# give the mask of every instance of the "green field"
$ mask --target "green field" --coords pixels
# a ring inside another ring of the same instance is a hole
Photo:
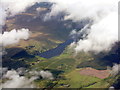
[[[13,63],[14,62],[22,61],[27,65],[29,66],[27,68],[29,71],[34,70],[40,71],[41,70],[46,70],[50,71],[53,75],[54,76],[54,80],[42,79],[35,80],[35,82],[34,83],[38,86],[36,87],[45,88],[49,87],[52,88],[106,88],[110,86],[110,84],[109,79],[106,80],[91,76],[89,76],[81,75],[80,72],[81,69],[87,67],[92,67],[96,69],[103,69],[105,68],[101,65],[103,64],[99,64],[92,54],[88,54],[88,53],[81,52],[76,55],[72,54],[75,53],[67,47],[61,55],[53,57],[49,59],[43,58],[39,56],[35,55],[34,51],[35,52],[40,52],[41,50],[39,44],[41,43],[37,42],[33,44],[31,42],[31,47],[25,47],[27,48],[21,50],[24,50],[24,56],[22,51],[22,53],[18,53],[18,55],[14,55],[16,56],[12,58]],[[42,49],[43,51],[48,49],[42,48]],[[12,52],[13,50],[9,51]]]

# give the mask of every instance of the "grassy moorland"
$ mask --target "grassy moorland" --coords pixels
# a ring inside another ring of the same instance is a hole
[[[92,54],[88,54],[88,53],[81,52],[76,55],[73,54],[73,50],[72,50],[67,47],[61,55],[50,58],[49,59],[43,58],[39,56],[35,55],[35,51],[40,52],[42,51],[37,48],[41,47],[39,45],[34,43],[36,45],[32,45],[28,47],[24,48],[20,51],[23,51],[16,54],[13,54],[11,58],[12,62],[21,62],[27,65],[28,66],[27,69],[30,70],[35,70],[39,71],[42,70],[46,70],[50,71],[53,75],[54,76],[54,80],[43,79],[41,78],[35,81],[34,83],[39,87],[44,88],[48,87],[53,88],[106,88],[110,86],[111,82],[114,79],[108,78],[110,77],[103,79],[93,76],[85,75],[80,74],[80,70],[81,70],[87,67],[91,67],[97,69],[97,68],[102,70],[103,68],[102,64],[100,64],[98,63],[96,58],[94,58]],[[14,49],[10,50],[8,50],[10,53],[11,55],[11,52],[14,52]],[[9,64],[10,66],[14,66],[15,63],[10,65],[10,62]],[[94,63],[89,63],[87,62],[96,62]],[[19,49],[15,49],[15,51],[17,50]],[[19,66],[18,63],[17,66]],[[10,55],[9,56],[10,58]]]
[[[47,70],[51,71],[54,77],[54,80],[50,80],[44,79],[37,80],[35,81],[36,85],[43,88],[43,87],[66,88],[108,88],[106,87],[110,86],[110,84],[111,78],[105,79],[101,79],[97,77],[93,76],[83,75],[80,74],[80,70],[86,67],[80,68],[76,67],[81,63],[90,61],[94,61],[94,59],[91,54],[86,54],[82,52],[79,54],[79,58],[78,56],[71,55],[73,54],[67,50],[65,50],[64,53],[63,52],[60,56],[52,57],[54,58],[47,59],[37,56],[35,57],[37,61],[35,61],[29,62],[30,66],[30,69],[35,69],[39,71],[40,70]],[[33,63],[35,64],[32,64]]]
[[[51,72],[53,74],[54,78],[53,80],[44,79],[40,78],[34,81],[34,82],[38,87],[43,88],[48,88],[46,87],[53,88],[105,88],[109,87],[111,83],[115,80],[114,78],[109,76],[106,78],[102,79],[94,76],[88,75],[81,75],[80,70],[87,68],[85,67],[90,67],[99,70],[105,70],[109,64],[109,60],[102,60],[93,55],[89,53],[79,52],[81,53],[76,54],[75,55],[74,50],[67,47],[61,55],[50,58],[49,59],[38,56],[37,55],[38,53],[47,51],[48,50],[54,48],[59,44],[65,42],[63,41],[68,40],[70,32],[75,28],[77,27],[79,29],[83,27],[85,23],[84,23],[79,26],[74,22],[70,20],[65,20],[67,21],[62,20],[60,20],[64,18],[57,17],[55,17],[59,19],[54,19],[47,21],[43,21],[43,17],[47,11],[48,13],[49,11],[50,6],[48,7],[44,6],[42,9],[44,10],[39,14],[36,12],[36,8],[40,5],[36,6],[36,5],[27,9],[27,11],[6,20],[6,23],[7,27],[5,31],[9,31],[13,29],[16,29],[27,28],[30,30],[31,34],[28,40],[21,40],[19,43],[11,45],[5,47],[7,54],[3,56],[3,65],[4,67],[8,67],[10,69],[16,69],[22,67],[26,68],[28,71],[35,70],[39,71],[42,70],[47,70]],[[27,73],[26,76],[28,77]]]

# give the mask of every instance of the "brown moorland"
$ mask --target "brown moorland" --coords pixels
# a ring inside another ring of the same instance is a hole
[[[87,75],[97,77],[101,79],[107,78],[110,74],[110,70],[97,70],[89,67],[81,70],[80,69],[80,74],[83,75]]]

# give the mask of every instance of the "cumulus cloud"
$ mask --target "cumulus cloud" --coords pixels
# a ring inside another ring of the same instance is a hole
[[[82,51],[82,50],[86,52],[91,51],[98,52],[96,53],[103,51],[109,51],[117,40],[118,40],[118,26],[117,22],[118,18],[117,17],[117,13],[112,13],[110,14],[103,19],[99,21],[99,22],[92,25],[90,29],[86,29],[89,30],[90,33],[87,34],[89,35],[78,42],[76,47],[75,50],[78,51]]]
[[[120,64],[114,64],[114,66],[112,68],[111,74],[114,76],[118,75],[120,72]]]
[[[80,39],[76,46],[75,50],[78,51],[83,51],[87,52],[91,51],[98,52],[96,53],[103,51],[109,51],[111,48],[114,42],[118,41],[118,31],[117,33],[118,27],[117,29],[118,11],[118,0],[98,0],[100,1],[94,0],[69,0],[69,3],[68,0],[24,0],[24,2],[20,0],[1,0],[1,3],[0,8],[1,6],[0,13],[1,13],[0,20],[0,25],[4,25],[6,17],[8,16],[15,15],[26,10],[26,8],[27,8],[33,5],[37,2],[44,2],[42,1],[50,2],[54,3],[51,8],[51,12],[47,13],[44,18],[46,20],[50,19],[52,16],[56,16],[57,15],[61,12],[65,12],[66,14],[64,18],[64,20],[70,19],[74,21],[79,21],[87,19],[93,21],[92,24],[90,22],[91,28],[87,28],[83,31],[86,31],[81,35],[86,36],[82,39]],[[80,33],[79,33],[80,35],[82,34]],[[87,36],[86,34],[87,31]]]
[[[54,78],[51,72],[47,71],[42,71],[44,70],[40,71],[33,71],[29,72],[30,74],[36,76],[40,76],[44,79],[50,79],[50,80],[54,79]]]
[[[29,37],[29,30],[27,29],[21,28],[23,29],[18,30],[14,29],[9,32],[5,32],[2,34],[0,34],[0,44],[2,44],[4,46],[16,43],[18,43],[20,39],[22,39],[27,40]]]
[[[17,71],[13,70],[9,70],[5,73],[7,74],[4,74],[2,78],[4,79],[5,78],[9,79],[4,83],[2,84],[2,88],[34,88],[35,87],[33,83],[33,82],[37,77],[26,78],[25,76],[20,76]]]
[[[5,24],[5,20],[7,16],[13,16],[21,12],[23,12],[29,7],[33,5],[37,2],[41,2],[44,0],[23,0],[25,1],[19,0],[1,0],[0,3],[0,15],[1,13],[0,18],[0,25],[4,25]]]
[[[35,88],[38,87],[34,84],[34,80],[39,79],[41,77],[44,79],[50,79],[50,80],[54,79],[52,73],[48,71],[42,71],[44,70],[40,71],[29,71],[24,68],[20,67],[22,68],[18,68],[17,70],[13,70],[12,68],[12,70],[8,70],[8,68],[0,68],[0,72],[1,72],[0,78],[4,81],[0,87],[5,88]],[[29,75],[29,78],[25,76],[28,75]]]
[[[115,89],[112,85],[111,87],[110,85],[109,90],[115,90]]]
[[[6,18],[12,16],[13,16],[19,13],[23,12],[29,7],[33,5],[37,2],[41,2],[43,0],[23,0],[25,1],[19,0],[1,0],[0,3],[0,47],[2,43],[3,47],[4,46],[12,44],[19,42],[20,39],[24,39],[24,40],[28,39],[29,35],[29,30],[27,29],[23,29],[25,28],[18,30],[14,29],[9,32],[4,32],[2,35],[2,27],[5,23]],[[3,53],[3,52],[0,52],[0,53],[4,54]],[[1,54],[0,55],[1,57]]]
[[[55,15],[60,14],[58,13],[64,11],[68,14],[65,17],[65,19],[82,20],[80,19],[88,18],[96,20],[98,20],[106,15],[110,12],[115,10],[117,8],[116,3],[117,5],[118,0],[102,0],[98,1],[94,0],[69,0],[69,2],[66,0],[63,1],[59,0],[49,0],[49,2],[53,2],[54,3],[51,9],[52,9],[50,13],[46,16],[52,17],[50,16],[57,16]]]
[[[39,7],[37,8],[36,9],[37,12],[41,12],[47,10],[47,8],[45,8],[41,7],[43,8]]]
[[[51,72],[47,71],[41,71],[39,72],[42,77],[44,78],[51,79],[52,81],[53,77],[53,76]]]
[[[6,12],[4,10],[1,6],[0,4],[0,15],[1,13],[0,18],[0,30],[2,29],[2,25],[6,24],[5,23],[5,20],[7,16]],[[0,32],[0,33],[1,33],[2,32]]]
[[[70,19],[74,21],[79,21],[83,20],[88,19],[92,21],[92,23],[90,23],[90,28],[86,28],[84,33],[82,32],[85,37],[82,39],[80,39],[76,45],[75,51],[76,49],[77,53],[79,51],[83,51],[87,52],[92,51],[98,53],[104,51],[109,51],[114,43],[117,41],[118,41],[118,20],[118,9],[118,0],[98,0],[100,1],[94,0],[69,0],[69,3],[68,0],[49,0],[49,2],[53,2],[54,3],[52,7],[51,8],[51,12],[49,13],[45,16],[45,20],[49,19],[53,16],[55,16],[59,14],[61,12],[66,12],[66,17],[65,15],[64,20]],[[80,34],[81,36],[81,33]]]

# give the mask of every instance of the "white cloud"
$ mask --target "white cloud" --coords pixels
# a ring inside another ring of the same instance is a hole
[[[117,19],[118,21],[117,13],[115,12],[113,13],[111,13],[105,17],[105,18],[101,20],[97,23],[93,24],[90,29],[85,29],[88,30],[90,32],[87,37],[82,40],[81,40],[76,44],[78,44],[75,49],[77,51],[82,51],[82,50],[86,52],[91,51],[98,52],[105,51],[109,51],[114,43],[117,41],[118,41],[118,28]]]
[[[93,22],[90,29],[87,28],[85,29],[85,33],[83,35],[85,34],[86,36],[86,30],[88,35],[84,38],[79,40],[79,41],[76,45],[75,51],[76,49],[77,53],[79,51],[83,51],[87,52],[89,51],[93,51],[97,53],[104,51],[108,51],[110,50],[112,46],[111,45],[117,41],[118,41],[118,12],[118,0],[83,0],[62,0],[50,0],[48,1],[56,3],[52,6],[51,10],[52,9],[50,13],[49,13],[45,16],[45,20],[49,19],[53,16],[55,16],[59,14],[61,12],[66,12],[65,20],[68,19],[72,19],[74,21],[78,21],[86,19],[89,19],[93,21]],[[80,34],[81,36],[81,33]]]
[[[19,0],[1,0],[0,3],[0,31],[2,31],[2,27],[5,23],[6,17],[11,16],[13,16],[21,12],[24,12],[26,9],[27,8],[33,5],[37,2],[41,2],[43,0],[23,0],[25,1]],[[24,29],[24,28],[20,30],[14,30],[16,29],[9,31],[11,32],[4,32],[4,34],[1,34],[0,32],[0,44],[4,44],[2,45],[4,46],[15,43],[19,42],[20,39],[28,39],[29,35],[29,31],[28,29]]]
[[[28,71],[24,68],[19,68],[16,70],[9,70],[6,68],[0,68],[0,70],[2,73],[1,77],[0,78],[2,78],[2,80],[8,79],[3,83],[2,84],[0,87],[5,88],[33,88],[38,87],[34,84],[34,80],[38,79],[40,76],[45,79],[49,79],[52,80],[53,78],[53,76],[51,72],[47,71],[42,71],[44,70],[40,71]],[[29,78],[23,75],[28,75],[28,73],[30,77]]]
[[[23,0],[25,1],[21,0],[1,0],[0,3],[0,25],[4,25],[5,24],[5,20],[8,15],[9,17],[9,14],[12,14],[10,16],[13,16],[21,12],[24,12],[26,9],[27,8],[33,5],[37,2],[41,2],[44,0]]]
[[[51,72],[47,71],[40,71],[40,75],[44,78],[53,80],[51,79],[53,79],[53,76]]]
[[[4,25],[4,22],[10,11],[11,15],[15,15],[18,13],[25,11],[27,7],[31,6],[37,2],[39,2],[46,1],[55,3],[51,8],[51,12],[47,14],[46,15],[44,19],[46,20],[51,18],[51,16],[55,16],[59,14],[59,12],[66,12],[66,16],[64,17],[65,21],[67,19],[71,19],[74,21],[78,21],[90,18],[89,19],[93,20],[93,25],[91,25],[91,29],[86,29],[86,31],[89,31],[88,36],[86,36],[82,41],[82,39],[78,42],[76,47],[75,50],[80,51],[82,50],[87,52],[90,51],[100,52],[104,50],[105,51],[111,50],[110,49],[112,44],[117,41],[118,35],[117,20],[118,14],[117,16],[118,8],[118,0],[80,0],[42,0],[23,0],[25,1],[19,0],[1,0],[1,6],[0,12],[2,16],[0,18],[0,25]],[[86,34],[86,33],[87,32],[83,33]]]
[[[14,29],[9,32],[5,32],[2,34],[0,34],[0,44],[2,44],[4,46],[16,43],[18,43],[20,39],[24,39],[24,40],[28,39],[29,35],[29,30],[27,29],[23,29],[25,28],[18,30]]]
[[[34,88],[35,87],[33,83],[33,81],[38,77],[33,77],[29,78],[29,79],[23,76],[21,76],[18,74],[19,73],[14,70],[9,70],[6,72],[7,73],[3,75],[3,78],[8,78],[8,80],[4,83],[2,84],[2,88]]]
[[[119,74],[120,72],[120,64],[114,64],[112,68],[111,74],[114,76]]]
[[[33,71],[29,72],[31,75],[36,76],[40,76],[44,79],[50,79],[50,80],[54,79],[53,74],[52,73],[48,71],[42,71],[44,70],[40,71]]]
[[[64,18],[66,18],[76,20],[80,20],[86,18],[90,18],[91,20],[91,18],[95,20],[99,20],[101,17],[105,17],[104,16],[112,11],[116,10],[117,6],[116,5],[118,1],[119,0],[98,0],[100,1],[92,0],[69,0],[69,3],[68,0],[60,1],[62,0],[49,0],[49,2],[57,3],[52,6],[52,10],[49,14],[49,16],[56,16],[56,15],[60,13],[58,12],[64,11],[68,13],[66,14],[70,14]]]
[[[2,25],[4,25],[5,24],[5,20],[7,16],[6,12],[5,11],[1,6],[0,4],[0,15],[1,13],[0,18],[0,30],[2,29]],[[0,33],[1,33],[2,32],[0,32]]]
[[[115,89],[112,85],[111,87],[110,85],[109,90],[115,90]]]

